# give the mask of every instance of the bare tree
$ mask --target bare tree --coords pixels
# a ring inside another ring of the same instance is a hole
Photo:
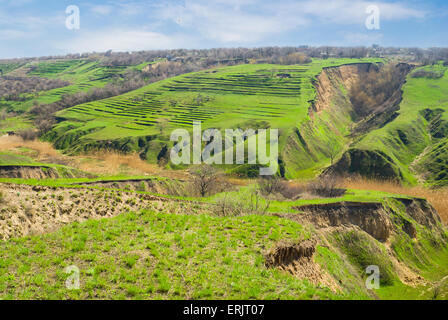
[[[258,188],[262,194],[262,195],[267,196],[277,193],[281,193],[284,187],[283,182],[279,177],[275,176],[265,176],[261,178],[260,178],[258,182]]]
[[[219,176],[216,170],[211,166],[206,164],[202,164],[190,170],[190,173],[193,177],[192,185],[194,189],[194,191],[202,197],[204,197],[213,191],[217,186]]]

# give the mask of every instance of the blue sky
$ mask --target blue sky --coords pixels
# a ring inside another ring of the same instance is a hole
[[[160,0],[103,0],[97,1],[55,0],[0,0],[0,58],[25,57],[112,50],[117,51],[129,51],[159,49],[189,48],[238,47],[318,45],[349,46],[379,44],[384,46],[427,47],[435,46],[448,47],[448,4],[446,0],[376,1],[352,0]],[[70,5],[78,6],[80,11],[80,30],[70,30],[66,28],[66,8]],[[365,24],[368,15],[365,10],[370,4],[379,7],[380,30],[369,30]]]

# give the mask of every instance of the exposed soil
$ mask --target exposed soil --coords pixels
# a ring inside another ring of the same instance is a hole
[[[302,223],[310,223],[319,229],[324,228],[344,226],[350,227],[354,226],[358,227],[379,241],[386,242],[393,233],[397,231],[397,225],[401,225],[402,230],[412,238],[416,238],[417,230],[413,222],[393,213],[381,203],[347,202],[338,202],[336,203],[317,204],[295,207],[301,214],[281,214],[281,216],[298,221]],[[415,222],[436,232],[442,233],[441,224],[441,220],[435,209],[425,199],[416,199],[396,198],[396,200],[402,203],[405,207],[406,212]]]
[[[154,193],[158,194],[180,196],[186,196],[188,193],[186,189],[188,185],[182,180],[167,180],[145,179],[134,179],[130,180],[120,180],[112,181],[92,182],[80,183],[80,185],[93,186],[103,188],[119,189],[123,190],[136,191],[142,191]]]
[[[340,202],[334,203],[311,205],[298,207],[294,208],[304,213],[296,216],[296,220],[312,223],[316,228],[323,228],[343,226],[357,226],[369,234],[376,239],[383,242],[387,240],[392,233],[393,225],[388,215],[384,209],[381,203]]]
[[[282,242],[265,255],[265,265],[269,268],[278,268],[291,274],[301,279],[306,279],[315,285],[323,285],[329,288],[335,292],[340,291],[340,287],[332,277],[326,272],[312,259],[315,252],[316,242],[308,240],[298,243],[284,243]]]
[[[342,84],[349,91],[352,85],[360,80],[364,74],[375,68],[375,65],[368,63],[363,64],[351,64],[334,67],[324,68],[322,72],[317,76],[315,86],[317,94],[316,99],[312,104],[309,113],[312,115],[317,112],[328,109],[332,104],[335,97],[340,94],[340,85]]]
[[[49,167],[31,166],[0,166],[0,178],[14,178],[33,179],[37,179],[60,178],[58,171],[54,169]]]
[[[57,188],[34,186],[0,184],[0,190],[3,194],[0,203],[0,240],[54,231],[63,225],[77,221],[81,222],[90,219],[97,219],[115,216],[123,212],[132,211],[138,212],[144,209],[169,212],[175,214],[193,214],[206,212],[205,206],[198,203],[188,202],[181,204],[171,200],[147,194],[114,190],[103,190],[76,188]]]

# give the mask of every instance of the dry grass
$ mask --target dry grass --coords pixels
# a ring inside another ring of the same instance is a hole
[[[59,157],[62,155],[56,150],[55,150],[51,144],[47,142],[42,142],[37,140],[31,141],[24,141],[21,137],[17,136],[2,136],[0,139],[0,150],[10,150],[22,147],[28,148],[36,151],[39,157]]]
[[[20,136],[2,136],[0,139],[0,150],[5,151],[9,151],[31,157],[38,162],[64,164],[92,174],[107,175],[123,174],[124,175],[158,175],[172,178],[183,179],[188,176],[185,172],[165,170],[156,165],[145,162],[136,154],[128,154],[128,155],[110,151],[105,151],[76,156],[68,156],[53,148],[50,143],[36,140],[32,141],[24,141]],[[32,150],[32,152],[25,152],[18,148],[26,148]]]
[[[371,180],[360,178],[354,178],[352,179],[345,179],[340,181],[340,186],[349,189],[372,190],[382,191],[387,192],[418,197],[427,199],[434,207],[438,212],[445,224],[448,224],[448,188],[430,190],[421,186],[411,187],[405,187],[399,184],[389,181],[383,181]]]
[[[155,174],[160,170],[157,165],[152,165],[140,159],[140,157],[136,154],[127,155],[109,151],[105,152],[98,152],[89,154],[88,158],[82,157],[75,157],[78,163],[78,168],[87,172],[94,172],[98,174],[123,173],[126,174]]]

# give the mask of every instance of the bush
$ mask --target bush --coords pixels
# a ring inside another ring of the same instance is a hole
[[[265,176],[267,177],[263,177],[258,180],[258,188],[263,196],[268,196],[274,194],[282,193],[282,191],[284,188],[284,184],[282,180],[279,177],[275,176]]]
[[[346,190],[345,189],[341,189],[337,187],[338,184],[336,179],[329,176],[324,176],[315,181],[308,184],[307,190],[313,194],[319,196],[329,198],[339,197],[345,194]]]
[[[251,215],[258,214],[256,215],[266,214],[266,213],[270,206],[270,201],[265,199],[260,195],[259,190],[254,188],[238,192],[231,192],[225,193],[219,196],[215,201],[214,213],[219,216],[239,216],[253,214]]]
[[[38,138],[38,133],[36,130],[32,129],[26,129],[21,131],[20,131],[17,133],[23,140],[28,141],[32,141]]]
[[[282,188],[281,192],[282,196],[288,199],[294,199],[298,198],[299,195],[305,192],[306,192],[306,188],[303,185],[295,183],[290,183],[284,182]]]
[[[442,73],[442,71],[433,71],[423,70],[419,70],[414,72],[410,75],[414,78],[421,78],[438,79],[444,76],[444,69]]]

